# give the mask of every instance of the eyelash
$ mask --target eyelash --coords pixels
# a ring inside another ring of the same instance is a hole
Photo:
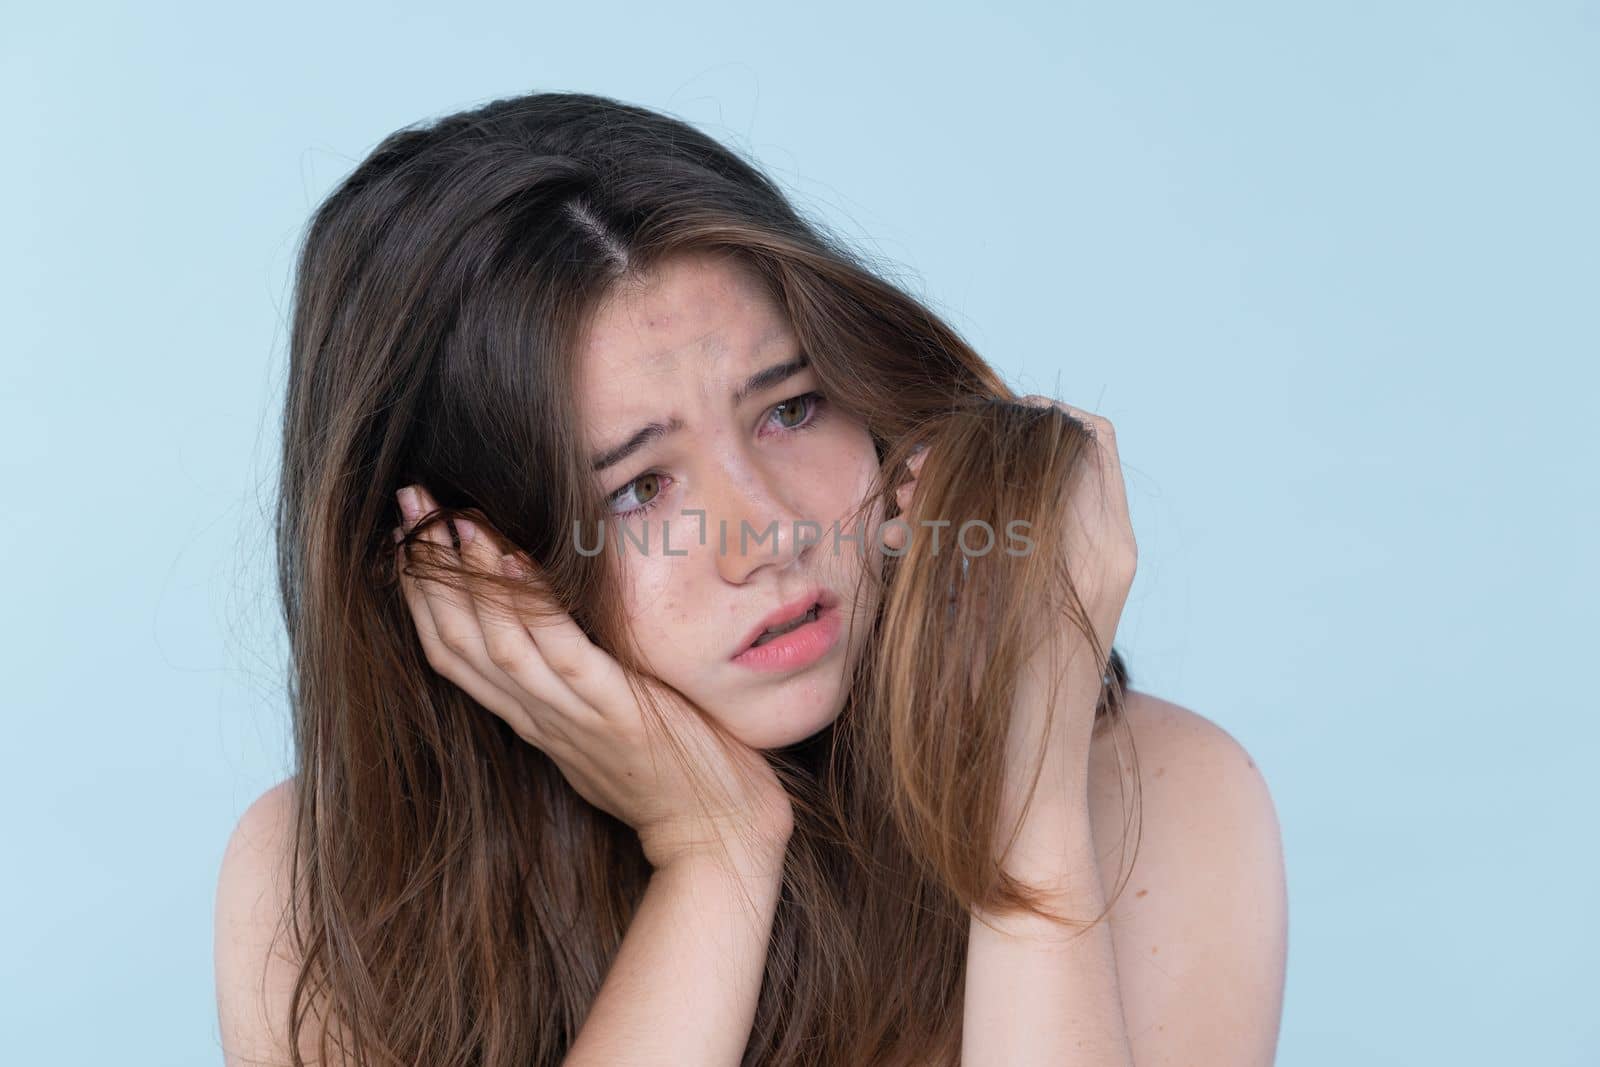
[[[776,413],[778,408],[802,400],[809,401],[807,420],[801,424],[780,428],[783,434],[794,434],[815,428],[827,406],[827,398],[819,391],[814,390],[785,399],[770,409],[769,415]],[[640,516],[654,508],[661,500],[664,490],[660,490],[650,501],[630,510],[611,513],[614,519],[625,519]],[[622,496],[637,483],[655,472],[648,471],[631,480],[609,496],[608,501],[613,502]]]

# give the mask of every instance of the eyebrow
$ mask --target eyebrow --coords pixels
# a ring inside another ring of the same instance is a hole
[[[673,416],[665,421],[654,421],[640,428],[623,443],[595,454],[592,460],[592,471],[599,472],[617,464],[647,445],[683,428],[685,423],[680,416]],[[770,366],[754,374],[733,392],[733,405],[738,406],[754,394],[769,388],[800,373],[811,364],[803,351],[798,358]]]

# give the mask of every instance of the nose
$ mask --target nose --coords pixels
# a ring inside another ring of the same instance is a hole
[[[735,471],[719,471],[718,483],[708,503],[707,545],[715,556],[718,572],[724,580],[734,584],[745,584],[764,566],[781,571],[791,565],[813,547],[809,540],[796,538],[796,523],[805,519],[760,470]]]

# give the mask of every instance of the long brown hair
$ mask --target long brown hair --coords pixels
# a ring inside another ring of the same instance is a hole
[[[547,92],[502,100],[387,136],[314,212],[298,258],[275,534],[294,720],[296,809],[288,927],[300,968],[290,1015],[297,1066],[302,1029],[321,1021],[321,1055],[336,1045],[351,1064],[555,1065],[578,1033],[651,874],[632,829],[581,799],[550,760],[427,664],[393,570],[397,488],[418,482],[451,514],[479,517],[540,565],[549,595],[624,666],[636,667],[608,555],[576,552],[572,524],[596,530],[604,514],[572,407],[572,356],[589,316],[610,289],[682,251],[726,252],[751,267],[786,311],[831,403],[864,420],[883,464],[869,499],[889,503],[914,443],[932,444],[914,507],[988,522],[994,531],[1022,518],[1039,550],[1024,556],[931,551],[926,537],[862,579],[882,582],[870,637],[839,718],[808,740],[764,754],[794,798],[796,819],[746,1064],[956,1063],[969,907],[1030,905],[990,861],[1011,689],[1043,610],[1088,634],[1058,551],[1064,496],[1090,445],[1084,427],[1055,409],[1025,405],[953,330],[817,223],[803,219],[756,166],[681,120],[603,96]],[[1095,731],[1118,724],[1128,676],[1120,654],[1096,647],[1105,670]]]

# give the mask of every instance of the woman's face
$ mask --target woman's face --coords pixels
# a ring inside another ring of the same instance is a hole
[[[576,387],[582,423],[600,490],[611,500],[604,541],[617,560],[631,632],[651,669],[745,743],[765,750],[807,738],[834,720],[844,704],[849,667],[861,650],[875,603],[853,603],[860,568],[876,560],[877,507],[858,526],[846,525],[879,467],[872,440],[863,424],[829,405],[783,310],[736,260],[697,253],[667,261],[643,286],[621,286],[600,309],[580,349]],[[789,635],[746,651],[771,616],[794,616],[821,599],[822,611]],[[594,552],[598,531],[580,531],[580,548]],[[872,582],[858,583],[863,602],[876,595]],[[834,542],[835,523],[841,535],[866,539]]]

